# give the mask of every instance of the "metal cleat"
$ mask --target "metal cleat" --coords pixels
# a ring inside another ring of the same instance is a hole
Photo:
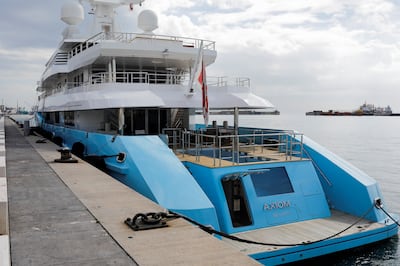
[[[79,161],[76,159],[72,158],[71,152],[69,148],[65,147],[58,149],[56,150],[61,153],[61,157],[60,159],[56,159],[54,160],[55,162],[64,163],[76,163]]]

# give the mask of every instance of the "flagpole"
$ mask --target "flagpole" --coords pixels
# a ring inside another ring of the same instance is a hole
[[[202,82],[203,80],[202,89],[202,105],[203,113],[204,123],[207,128],[208,125],[209,114],[208,95],[208,90],[206,74],[204,62],[202,57]]]

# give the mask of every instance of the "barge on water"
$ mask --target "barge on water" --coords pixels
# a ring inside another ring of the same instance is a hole
[[[393,113],[391,108],[390,106],[384,107],[375,107],[374,105],[365,103],[364,104],[360,106],[357,110],[351,111],[345,111],[327,110],[329,111],[315,110],[310,112],[306,112],[306,115],[323,116],[399,116],[400,114],[398,113]]]

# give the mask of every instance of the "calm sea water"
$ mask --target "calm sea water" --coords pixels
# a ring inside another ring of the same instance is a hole
[[[360,117],[344,116],[321,116],[287,115],[274,116],[270,115],[255,115],[251,116],[240,116],[239,124],[243,126],[289,129],[299,131],[343,158],[377,180],[382,191],[386,210],[400,214],[400,117],[382,117],[366,116]],[[400,265],[400,242],[397,237],[392,239],[365,247],[317,259],[306,263],[309,265]],[[225,120],[231,125],[233,124],[233,116],[211,116],[209,121],[216,120],[220,123]],[[198,122],[201,122],[201,117],[198,117]]]

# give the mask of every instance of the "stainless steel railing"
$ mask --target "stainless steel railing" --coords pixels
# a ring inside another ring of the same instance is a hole
[[[209,50],[215,50],[215,41],[204,40],[193,38],[183,37],[164,35],[155,35],[139,33],[132,33],[112,32],[106,33],[102,32],[75,46],[69,53],[69,58],[70,58],[93,46],[97,45],[103,41],[113,41],[125,43],[131,43],[138,39],[161,40],[181,42],[182,47],[195,48],[199,48],[202,41],[203,43],[203,48]]]
[[[263,162],[279,160],[283,160],[287,161],[295,159],[302,159],[304,154],[303,145],[303,134],[290,131],[270,132],[266,133],[262,130],[255,130],[250,134],[243,134],[237,135],[233,134],[232,130],[217,130],[209,129],[206,131],[182,131],[180,139],[174,139],[170,146],[175,150],[181,152],[183,157],[186,155],[195,156],[195,161],[199,162],[202,155],[213,159],[213,166],[221,166],[222,161],[229,161],[234,165],[238,165],[251,162]],[[178,150],[176,146],[180,140],[181,146]]]
[[[156,72],[134,71],[132,72],[116,72],[115,75],[111,75],[110,72],[98,72],[89,75],[88,81],[74,82],[68,82],[51,90],[44,88],[41,89],[46,92],[46,96],[65,91],[71,89],[80,87],[84,90],[88,90],[96,84],[111,83],[138,83],[155,84],[178,85],[182,85],[186,86],[189,82],[189,73],[174,73]],[[246,88],[250,86],[250,78],[226,77],[207,77],[209,86],[219,87],[232,86],[242,88]]]

